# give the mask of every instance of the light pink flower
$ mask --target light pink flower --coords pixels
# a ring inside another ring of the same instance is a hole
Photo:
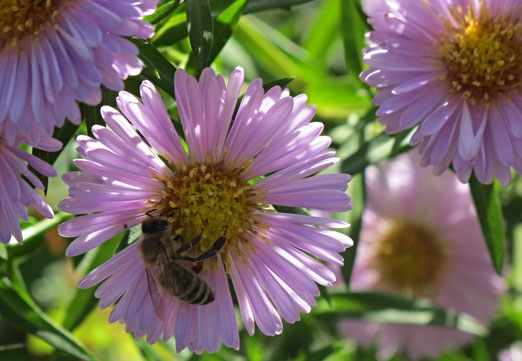
[[[169,215],[177,231],[186,241],[202,234],[202,241],[191,251],[194,257],[208,249],[223,234],[227,240],[217,256],[205,261],[200,275],[215,293],[215,301],[204,306],[190,305],[173,297],[168,298],[168,313],[163,320],[155,314],[148,290],[146,272],[138,240],[86,276],[80,283],[81,289],[102,283],[96,292],[102,309],[116,303],[108,321],[126,323],[127,330],[139,337],[146,335],[149,343],[174,336],[178,352],[186,347],[197,353],[217,351],[221,344],[239,349],[238,329],[227,274],[231,280],[245,328],[252,335],[256,324],[263,334],[274,335],[282,333],[282,318],[290,324],[300,319],[300,312],[309,312],[319,294],[316,284],[329,285],[335,280],[333,271],[309,255],[340,265],[344,262],[339,254],[352,244],[349,238],[325,227],[347,227],[346,223],[329,218],[275,212],[268,204],[295,207],[305,207],[334,212],[348,211],[352,205],[345,192],[350,176],[342,174],[312,175],[338,161],[333,152],[326,152],[331,139],[320,135],[324,125],[312,121],[316,107],[306,105],[306,95],[290,96],[288,90],[274,87],[265,93],[261,79],[254,80],[249,86],[233,119],[244,76],[242,68],[237,67],[231,75],[227,86],[221,76],[216,76],[210,68],[204,70],[199,81],[178,69],[175,76],[175,93],[184,136],[184,143],[176,133],[159,95],[150,82],[144,82],[141,87],[142,104],[130,93],[120,92],[117,102],[123,114],[109,107],[102,107],[102,114],[109,127],[93,126],[94,139],[84,136],[78,138],[80,158],[74,162],[81,171],[64,174],[64,181],[69,185],[70,197],[60,203],[59,208],[69,213],[88,214],[63,223],[58,230],[65,237],[77,237],[66,250],[70,257],[86,252],[126,229],[141,224],[147,217],[147,211]]]
[[[497,297],[503,286],[503,282],[493,269],[477,219],[468,186],[458,182],[454,174],[448,172],[438,177],[432,177],[430,169],[418,167],[419,156],[410,152],[380,166],[368,168],[366,172],[367,182],[368,202],[363,214],[363,223],[351,283],[353,289],[374,290],[396,294],[406,297],[430,299],[435,305],[470,315],[485,324],[489,324],[497,305]],[[402,350],[412,359],[435,356],[447,349],[459,347],[470,341],[474,336],[457,330],[433,326],[396,325],[349,321],[343,321],[341,328],[345,334],[364,345],[376,343],[382,357],[387,358]]]
[[[22,137],[17,136],[12,146],[4,140],[4,129],[0,124],[0,242],[7,244],[13,235],[20,245],[23,241],[19,218],[28,221],[28,216],[26,208],[32,205],[40,214],[48,218],[54,218],[53,210],[39,194],[33,188],[45,189],[44,185],[28,167],[29,165],[46,177],[56,177],[56,171],[47,163],[18,147],[24,142]],[[53,138],[41,137],[37,143],[28,143],[32,147],[48,151],[58,151],[61,147],[61,143]]]
[[[76,125],[81,121],[77,101],[92,105],[98,104],[101,99],[100,84],[114,90],[123,90],[123,78],[140,73],[142,66],[137,57],[138,48],[124,37],[150,38],[153,34],[152,26],[139,20],[155,8],[157,0],[30,0],[3,0],[0,9],[0,101],[0,123],[4,129],[5,140],[12,145],[17,132],[26,133],[29,129],[38,128],[30,133],[37,137],[32,142],[37,142],[39,134],[51,135],[55,126],[61,127],[66,117]]]
[[[370,21],[375,30],[368,34],[370,46],[365,49],[364,62],[371,67],[361,73],[361,80],[379,90],[373,101],[379,108],[377,115],[390,134],[418,126],[411,140],[412,145],[419,144],[423,166],[434,165],[436,174],[442,173],[451,163],[461,181],[468,181],[473,170],[481,183],[490,183],[495,176],[505,187],[510,181],[512,167],[522,175],[522,6],[519,0],[486,1],[474,0],[382,0],[378,7],[375,0],[367,0],[365,7],[371,17]]]

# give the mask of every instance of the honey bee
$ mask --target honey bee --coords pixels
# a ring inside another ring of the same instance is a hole
[[[172,239],[172,225],[166,217],[157,216],[146,219],[142,224],[142,234],[140,248],[145,265],[149,292],[155,313],[162,320],[165,316],[165,296],[171,295],[190,304],[204,305],[214,301],[214,293],[205,281],[194,272],[198,264],[191,270],[184,267],[177,263],[180,259],[196,263],[214,256],[224,244],[227,239],[223,236],[219,237],[212,247],[198,257],[190,257],[181,255],[201,241],[201,235],[188,242],[184,243],[183,238],[179,235]]]

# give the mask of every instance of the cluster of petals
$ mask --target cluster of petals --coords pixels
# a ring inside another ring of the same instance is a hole
[[[53,210],[33,187],[44,190],[45,186],[37,176],[29,169],[28,165],[43,175],[49,177],[56,177],[56,171],[47,163],[33,155],[19,148],[24,139],[18,136],[14,139],[14,144],[10,145],[3,139],[4,129],[0,126],[0,225],[0,242],[7,244],[13,236],[20,245],[23,241],[19,218],[28,221],[27,207],[32,205],[39,214],[48,218],[54,218]],[[28,142],[31,147],[47,151],[58,151],[61,147],[61,142],[49,137],[39,137],[39,141],[35,144]]]
[[[312,121],[316,107],[306,105],[306,95],[290,96],[288,90],[276,86],[265,92],[261,79],[254,80],[244,95],[233,119],[244,78],[244,71],[239,67],[232,72],[227,85],[222,77],[207,67],[198,81],[180,69],[175,74],[175,93],[187,152],[175,130],[160,96],[152,84],[146,80],[141,86],[141,102],[127,92],[121,91],[116,101],[122,114],[110,107],[102,107],[102,115],[108,127],[93,126],[94,139],[86,136],[78,136],[78,151],[83,158],[73,161],[80,171],[64,174],[63,179],[69,186],[70,197],[60,203],[59,208],[69,213],[86,214],[63,223],[59,229],[61,235],[76,238],[67,249],[67,255],[72,256],[89,251],[125,229],[139,225],[148,216],[143,212],[161,198],[164,184],[158,181],[162,175],[173,173],[165,162],[178,163],[203,162],[208,159],[230,165],[250,163],[240,176],[246,181],[255,179],[261,203],[293,207],[305,207],[332,212],[347,211],[353,206],[345,192],[350,176],[341,174],[313,175],[338,161],[333,152],[327,151],[331,139],[320,135],[323,125]],[[178,352],[186,347],[195,352],[215,352],[222,344],[239,349],[239,335],[228,276],[237,299],[244,325],[249,334],[253,334],[256,324],[263,334],[274,335],[281,333],[283,326],[282,319],[290,323],[300,320],[299,312],[309,312],[319,294],[317,283],[327,286],[335,281],[334,273],[315,257],[340,266],[343,262],[340,253],[352,244],[348,237],[329,228],[345,228],[347,223],[326,217],[318,217],[259,210],[252,215],[266,230],[263,237],[250,233],[244,235],[249,247],[238,246],[239,257],[229,255],[230,262],[225,265],[219,253],[217,267],[200,274],[215,293],[215,301],[203,306],[190,305],[173,297],[169,299],[168,315],[162,320],[155,314],[147,287],[146,269],[139,248],[139,241],[132,244],[86,276],[79,284],[82,289],[101,283],[95,294],[100,300],[99,305],[103,309],[115,303],[108,321],[125,323],[127,331],[139,337],[146,335],[149,343],[174,336]]]
[[[417,225],[433,232],[445,250],[446,255],[440,267],[440,273],[435,283],[423,293],[415,296],[429,299],[434,305],[470,315],[484,325],[489,324],[497,308],[498,296],[504,289],[503,279],[496,274],[490,260],[475,212],[468,185],[460,183],[455,175],[448,172],[438,177],[433,177],[429,168],[421,168],[418,164],[420,156],[412,151],[377,167],[369,167],[366,171],[368,199],[363,215],[363,223],[351,283],[352,289],[380,291],[404,295],[385,281],[386,277],[376,265],[373,257],[390,223],[398,221]],[[425,357],[434,357],[446,350],[463,346],[473,338],[472,334],[453,329],[435,326],[399,325],[347,320],[339,324],[342,332],[362,345],[368,346],[376,343],[381,358],[387,359],[399,352],[405,352],[411,360]],[[421,243],[427,240],[419,239]]]
[[[512,35],[519,42],[516,62],[520,62],[522,7],[519,0],[491,1],[467,0],[367,0],[364,5],[374,29],[367,37],[370,45],[364,51],[364,62],[370,67],[359,75],[363,81],[378,90],[372,104],[379,106],[377,114],[389,133],[395,133],[418,126],[411,140],[412,145],[419,145],[422,166],[434,165],[434,174],[441,174],[451,163],[461,182],[467,182],[473,170],[480,183],[491,183],[495,176],[505,187],[510,183],[511,168],[522,175],[522,97],[519,86],[510,92],[501,93],[490,101],[471,101],[453,90],[447,75],[447,68],[439,52],[440,41],[448,30],[448,25],[455,26],[455,16],[464,19],[470,8],[477,17],[486,12],[495,22],[503,16],[510,16],[518,26]]]
[[[81,116],[77,101],[90,105],[97,105],[101,100],[101,85],[114,90],[123,90],[123,79],[141,72],[142,65],[137,57],[139,49],[126,37],[151,38],[154,30],[151,25],[140,20],[155,9],[157,0],[138,0],[134,1],[122,0],[55,0],[41,3],[58,5],[58,12],[38,35],[30,34],[10,46],[10,39],[0,39],[0,123],[4,129],[4,138],[9,144],[13,144],[16,134],[30,131],[33,143],[38,142],[39,135],[51,135],[55,126],[61,127],[66,117],[75,124],[80,124]],[[32,23],[30,18],[26,24]]]

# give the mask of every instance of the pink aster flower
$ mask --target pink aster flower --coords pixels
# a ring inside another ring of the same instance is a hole
[[[56,171],[47,163],[27,152],[19,148],[24,140],[18,135],[14,140],[14,145],[8,144],[5,140],[5,129],[0,124],[0,225],[0,242],[7,244],[13,236],[21,244],[23,239],[18,218],[28,221],[28,214],[26,208],[32,205],[40,214],[48,218],[53,218],[54,215],[52,209],[46,202],[31,186],[44,190],[44,185],[28,167],[29,165],[46,177],[56,177]],[[61,147],[61,143],[53,138],[45,137],[40,137],[38,143],[28,143],[33,147],[48,151],[58,151]]]
[[[117,91],[123,89],[123,79],[130,75],[137,75],[143,67],[137,57],[138,49],[126,37],[150,38],[153,34],[152,26],[139,20],[155,8],[157,0],[111,0],[2,0],[0,11],[0,112],[0,122],[6,129],[7,140],[11,142],[15,132],[25,132],[36,126],[43,134],[51,135],[54,126],[61,126],[66,118],[75,123],[80,123],[80,113],[76,100],[93,106],[101,101],[100,84]]]
[[[500,352],[498,356],[499,360],[500,361],[517,361],[522,360],[522,343],[519,342],[514,344],[510,347]]]
[[[340,265],[343,261],[339,253],[352,244],[349,238],[326,227],[347,227],[346,223],[329,218],[276,212],[270,204],[292,207],[304,207],[334,212],[348,211],[352,204],[345,192],[350,176],[343,174],[313,175],[338,161],[333,152],[326,152],[331,138],[320,135],[324,125],[312,121],[316,107],[306,105],[306,95],[290,96],[288,90],[275,87],[264,93],[261,79],[254,80],[248,88],[232,121],[244,77],[243,70],[238,67],[231,75],[227,86],[221,76],[216,76],[210,68],[204,70],[199,81],[178,69],[175,76],[175,93],[184,136],[183,142],[176,133],[158,92],[148,81],[141,85],[141,103],[128,92],[120,92],[117,102],[122,114],[109,107],[102,107],[102,115],[109,127],[93,126],[94,139],[84,136],[78,137],[79,153],[84,157],[74,162],[81,171],[66,173],[63,178],[69,186],[70,197],[60,203],[59,208],[70,213],[87,214],[63,223],[59,229],[62,236],[77,237],[67,249],[67,255],[72,256],[89,251],[125,229],[139,225],[151,215],[165,215],[172,224],[172,243],[180,236],[185,240],[202,239],[186,254],[195,258],[211,248],[214,242],[223,236],[227,239],[217,255],[204,261],[198,276],[204,279],[214,293],[214,301],[206,305],[192,305],[168,294],[162,299],[167,303],[164,317],[158,314],[151,300],[147,272],[138,240],[86,276],[79,284],[82,289],[101,283],[96,292],[101,308],[115,304],[108,321],[126,323],[127,330],[139,337],[146,335],[149,343],[174,336],[178,352],[186,347],[195,352],[215,352],[222,344],[239,349],[239,338],[228,275],[237,298],[242,319],[249,334],[253,334],[256,324],[263,334],[274,335],[282,333],[282,319],[290,323],[300,320],[300,312],[309,312],[319,294],[316,284],[329,285],[335,280],[333,272],[314,257]]]
[[[497,307],[497,297],[503,286],[503,282],[493,269],[477,219],[468,186],[460,183],[454,174],[448,172],[437,178],[432,177],[430,169],[418,167],[419,156],[410,152],[384,164],[379,168],[371,167],[366,170],[368,201],[363,217],[363,224],[352,277],[351,285],[354,289],[382,291],[413,298],[426,298],[441,307],[468,314],[485,324],[489,323]],[[341,330],[347,335],[364,345],[376,343],[383,358],[387,358],[400,351],[404,351],[411,359],[435,356],[447,349],[462,346],[474,337],[470,334],[451,329],[434,326],[398,325],[348,321],[341,323]]]
[[[510,184],[511,166],[522,175],[522,6],[519,0],[486,1],[474,0],[382,0],[380,6],[369,0],[366,7],[375,30],[368,35],[370,45],[365,51],[364,62],[371,67],[361,74],[361,79],[378,90],[374,104],[379,106],[378,115],[389,133],[395,133],[419,125],[411,140],[412,145],[419,144],[422,155],[421,165],[433,164],[438,175],[452,163],[460,181],[467,182],[473,169],[479,181],[489,184],[495,176],[504,185]]]

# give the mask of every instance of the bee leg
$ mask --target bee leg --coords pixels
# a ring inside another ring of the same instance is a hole
[[[178,254],[180,254],[188,250],[194,246],[198,243],[199,243],[201,239],[201,235],[200,235],[196,237],[189,242],[183,244],[178,250]]]
[[[180,260],[181,259],[193,262],[199,262],[206,259],[210,258],[216,255],[218,251],[222,248],[226,241],[226,237],[222,236],[218,238],[218,239],[212,246],[211,248],[202,254],[198,257],[194,258],[190,257],[180,257]]]

